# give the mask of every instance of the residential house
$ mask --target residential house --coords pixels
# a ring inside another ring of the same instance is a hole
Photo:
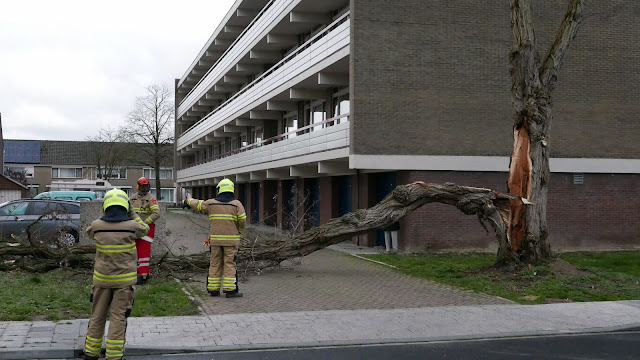
[[[45,191],[66,189],[83,190],[98,190],[105,179],[113,186],[122,189],[130,195],[136,191],[137,181],[140,177],[145,176],[151,181],[151,193],[156,193],[154,181],[156,177],[155,170],[151,167],[142,165],[132,157],[123,158],[118,165],[109,167],[110,175],[105,177],[104,162],[102,166],[102,174],[98,170],[95,153],[96,143],[85,141],[18,140],[5,139],[4,144],[5,157],[4,170],[10,169],[14,171],[25,171],[29,184],[29,197]],[[172,159],[162,165],[159,176],[161,180],[161,195],[158,199],[166,202],[175,203],[176,199],[174,174]],[[134,146],[124,142],[122,146]]]

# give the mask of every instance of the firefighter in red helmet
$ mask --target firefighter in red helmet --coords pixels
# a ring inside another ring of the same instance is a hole
[[[155,226],[154,222],[160,217],[160,208],[155,197],[150,192],[150,185],[149,180],[145,177],[140,177],[137,183],[137,192],[133,194],[130,198],[134,212],[138,214],[142,220],[150,227],[148,234],[136,240],[136,244],[138,260],[137,277],[137,283],[142,284],[146,283],[150,276],[150,267],[151,243],[153,242],[155,231]]]

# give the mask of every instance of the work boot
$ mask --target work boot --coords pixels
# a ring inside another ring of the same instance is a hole
[[[84,360],[99,360],[99,357],[92,356],[85,354],[84,356]]]
[[[137,280],[136,284],[138,285],[142,285],[147,283],[148,279],[150,278],[150,274],[141,274],[137,275]]]
[[[216,291],[209,291],[209,293],[211,297],[215,297],[220,296],[220,291],[218,290],[214,290]]]
[[[239,290],[234,290],[236,291],[225,292],[225,294],[226,298],[230,298],[243,297],[243,294],[239,292],[237,291]]]

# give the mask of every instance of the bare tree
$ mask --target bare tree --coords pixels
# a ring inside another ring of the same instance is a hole
[[[8,168],[4,170],[4,175],[24,185],[28,185],[27,175],[27,171],[25,170],[19,171],[21,170],[13,170],[9,168]]]
[[[161,195],[160,174],[160,167],[163,162],[173,158],[173,150],[174,133],[173,129],[174,103],[172,94],[165,84],[161,85],[153,84],[145,88],[145,95],[137,98],[134,109],[129,114],[128,134],[132,140],[139,144],[136,148],[137,155],[134,159],[140,163],[153,168],[155,172],[155,183],[156,195],[159,199]]]
[[[512,256],[529,263],[534,263],[551,256],[546,216],[547,200],[547,190],[550,177],[549,162],[550,125],[552,120],[552,107],[551,94],[556,84],[559,71],[569,47],[576,35],[582,18],[586,0],[570,0],[563,20],[555,36],[555,40],[542,58],[537,47],[532,18],[530,0],[510,0],[512,45],[510,56],[511,89],[514,124],[514,144],[511,158],[508,183],[509,193],[528,199],[532,204],[527,206],[517,202],[512,204],[507,234],[509,243],[513,252]]]
[[[100,129],[99,133],[92,137],[85,139],[90,142],[89,149],[92,160],[96,166],[97,170],[97,177],[109,181],[113,175],[120,167],[125,165],[130,157],[131,153],[131,146],[127,141],[128,137],[124,128],[113,130],[108,127],[105,129]]]

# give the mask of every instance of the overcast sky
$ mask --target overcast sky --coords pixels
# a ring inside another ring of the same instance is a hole
[[[188,0],[176,1],[154,0],[120,0],[100,1],[78,0],[0,0],[0,107],[4,139],[82,140],[94,135],[101,128],[120,126],[133,107],[136,96],[143,96],[145,85],[166,83],[173,90],[174,79],[182,76],[230,8],[234,0]]]

